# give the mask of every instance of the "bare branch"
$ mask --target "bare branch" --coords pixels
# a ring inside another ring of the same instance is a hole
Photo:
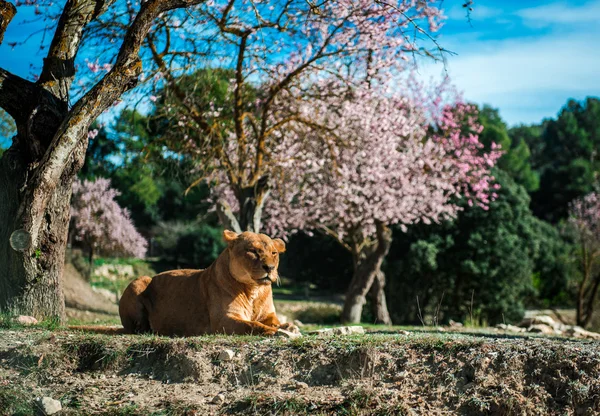
[[[240,225],[227,202],[223,200],[219,200],[216,205],[217,214],[221,222],[225,228],[235,231],[237,234],[242,232]]]

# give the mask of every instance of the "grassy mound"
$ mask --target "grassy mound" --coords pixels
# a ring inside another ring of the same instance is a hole
[[[115,336],[79,333],[63,330],[13,328],[0,331],[0,414],[36,414],[34,397],[47,396],[60,400],[66,415],[109,414],[117,415],[288,414],[362,415],[433,414],[447,413],[478,414],[595,414],[600,411],[600,342],[538,337],[508,337],[415,331],[408,335],[397,333],[372,333],[348,337],[322,338],[308,336],[292,341],[276,338],[212,336],[182,339],[150,336]],[[232,360],[220,361],[217,357],[225,348],[236,352]]]

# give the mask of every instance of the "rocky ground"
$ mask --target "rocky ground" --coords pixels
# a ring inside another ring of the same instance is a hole
[[[108,414],[113,415],[303,414],[350,415],[443,414],[552,415],[574,414],[591,415],[600,413],[600,342],[537,335],[470,334],[419,329],[348,335],[306,335],[298,339],[214,336],[182,339],[147,336],[102,335],[63,329],[18,326],[0,330],[0,414],[34,414],[44,408],[50,413],[60,407],[60,415]]]

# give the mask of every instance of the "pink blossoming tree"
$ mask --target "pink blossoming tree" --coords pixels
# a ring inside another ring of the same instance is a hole
[[[593,192],[583,197],[571,202],[569,222],[579,244],[579,255],[581,275],[577,295],[576,318],[578,325],[585,327],[589,325],[593,315],[595,302],[600,285],[600,194]]]
[[[120,207],[115,199],[120,193],[110,186],[110,180],[99,178],[95,181],[82,181],[76,180],[73,184],[73,193],[71,211],[72,230],[75,239],[81,242],[88,250],[90,265],[90,275],[93,264],[93,258],[95,254],[102,254],[108,256],[132,256],[142,258],[146,254],[147,244],[145,238],[138,233],[133,224],[128,210]]]
[[[221,2],[212,0],[201,7],[197,20],[209,28],[205,37],[193,30],[190,18],[162,22],[148,41],[156,67],[160,71],[163,102],[159,116],[171,120],[169,133],[164,137],[169,148],[189,157],[197,163],[198,184],[201,180],[217,181],[227,187],[233,199],[217,197],[217,211],[226,227],[237,231],[261,229],[262,212],[280,168],[281,150],[290,144],[284,140],[288,129],[306,129],[321,133],[300,139],[321,139],[331,127],[307,111],[322,94],[331,94],[331,90],[321,91],[311,87],[321,79],[336,79],[343,87],[367,80],[374,85],[394,80],[407,64],[408,56],[425,52],[415,41],[414,32],[425,40],[438,29],[442,16],[434,1],[329,1],[314,3],[292,0],[276,4],[245,0]],[[213,66],[231,71],[229,86],[231,109],[204,103],[204,97],[196,97],[194,86],[178,84],[177,74],[181,74],[180,67],[197,67],[194,63],[206,61],[206,39],[210,39],[210,50],[216,52]],[[161,32],[173,38],[176,33],[197,46],[196,52],[182,56],[176,42],[162,43],[156,38]],[[258,95],[248,94],[249,86],[258,91]],[[180,62],[179,68],[171,65],[173,61]]]
[[[273,187],[271,202],[266,204],[268,232],[278,234],[300,230],[317,230],[331,235],[352,254],[355,269],[347,291],[342,318],[345,322],[359,322],[367,293],[372,290],[377,322],[391,323],[387,310],[384,291],[385,278],[380,267],[391,245],[390,225],[399,224],[402,228],[418,222],[435,222],[453,217],[459,209],[455,201],[462,196],[485,210],[494,195],[490,171],[501,154],[495,145],[489,153],[482,152],[483,145],[477,139],[482,128],[477,122],[476,107],[458,101],[444,104],[438,96],[427,108],[401,96],[386,95],[366,85],[346,93],[345,100],[332,93],[323,100],[315,100],[300,109],[304,117],[327,127],[317,131],[298,124],[284,133],[281,148],[275,149],[281,180]],[[326,132],[326,137],[312,137]],[[319,85],[318,91],[327,87]]]

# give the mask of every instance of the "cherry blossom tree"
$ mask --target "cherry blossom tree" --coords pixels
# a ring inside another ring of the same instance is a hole
[[[109,179],[99,178],[95,181],[82,181],[76,180],[73,184],[73,194],[71,208],[72,231],[75,239],[81,242],[87,248],[90,265],[90,278],[93,265],[94,254],[100,254],[108,256],[123,256],[144,257],[147,247],[147,242],[143,236],[138,233],[133,224],[128,210],[120,207],[115,198],[121,193],[110,187]]]
[[[579,244],[579,255],[581,274],[577,295],[576,316],[577,324],[583,327],[589,326],[593,314],[595,302],[600,284],[600,194],[593,192],[570,203],[569,222]]]
[[[246,0],[208,3],[202,6],[198,16],[182,17],[175,22],[164,20],[146,40],[162,80],[159,90],[151,95],[153,103],[160,96],[157,117],[170,120],[169,129],[162,138],[170,149],[188,157],[196,162],[198,179],[195,184],[205,180],[226,184],[234,198],[233,204],[225,198],[216,199],[217,211],[226,228],[237,230],[261,230],[262,212],[279,169],[274,150],[282,147],[282,131],[300,125],[316,131],[326,131],[328,127],[303,113],[302,106],[309,106],[320,92],[308,87],[321,78],[335,78],[343,85],[351,85],[368,79],[371,84],[388,82],[403,70],[412,55],[425,54],[439,58],[443,51],[431,36],[438,28],[442,20],[441,12],[434,1],[336,1],[312,2],[289,0],[275,5],[269,2]],[[194,67],[199,60],[206,63],[206,56],[213,57],[209,65],[221,71],[229,71],[228,97],[223,105],[207,100],[200,85],[190,84],[190,77],[179,77],[183,68]],[[183,53],[176,40],[159,41],[159,35],[164,39],[182,39],[194,45],[194,53]],[[198,23],[208,27],[204,36],[193,29]],[[428,41],[434,53],[418,45]]]
[[[459,101],[444,104],[439,96],[426,107],[402,96],[383,93],[366,85],[346,93],[346,98],[317,100],[301,108],[304,117],[327,126],[329,131],[341,140],[311,137],[322,133],[298,124],[287,131],[279,153],[280,181],[272,190],[273,199],[266,205],[268,233],[280,234],[296,230],[317,230],[331,235],[353,255],[354,273],[349,285],[342,317],[345,322],[359,322],[367,293],[372,290],[377,322],[391,323],[387,310],[384,291],[385,278],[380,268],[391,244],[390,225],[399,224],[402,228],[418,222],[436,222],[453,217],[459,209],[455,199],[462,197],[484,209],[495,196],[490,171],[501,154],[495,144],[490,152],[484,153],[477,137],[482,128],[477,122],[476,107]],[[320,84],[317,89],[322,90],[328,87]],[[303,140],[302,136],[309,136],[310,140]]]

